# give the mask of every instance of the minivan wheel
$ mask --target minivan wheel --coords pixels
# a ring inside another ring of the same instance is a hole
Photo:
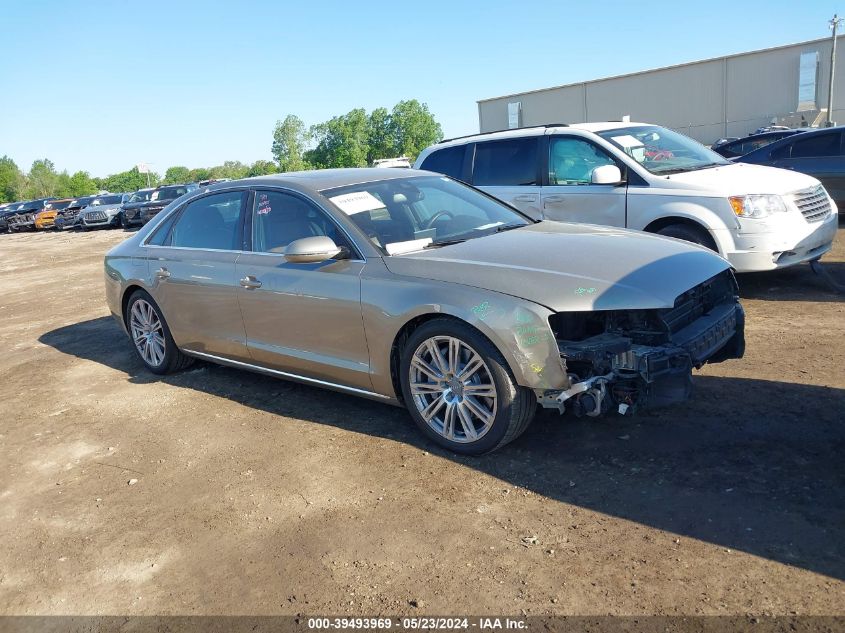
[[[451,319],[435,319],[424,324],[412,333],[403,349],[400,364],[403,397],[410,414],[422,432],[441,446],[458,453],[476,455],[494,450],[515,439],[525,431],[536,412],[536,398],[531,390],[517,385],[502,355],[484,336],[468,325]]]
[[[132,294],[127,305],[126,324],[136,352],[143,363],[151,372],[162,375],[182,370],[193,362],[192,358],[182,353],[175,344],[166,322],[158,306],[149,294],[141,289]]]
[[[656,234],[688,241],[703,246],[714,251],[718,250],[712,238],[706,230],[685,224],[672,224],[659,229]]]

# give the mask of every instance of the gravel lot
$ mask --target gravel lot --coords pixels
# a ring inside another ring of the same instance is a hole
[[[739,278],[748,316],[746,357],[698,371],[692,402],[658,412],[596,421],[542,412],[524,437],[497,453],[480,458],[456,457],[424,442],[402,409],[208,364],[162,380],[146,372],[105,308],[101,256],[126,235],[123,231],[0,235],[0,535],[0,614],[796,614],[845,614],[845,297],[832,292],[808,267]],[[840,229],[836,250],[824,259],[828,269],[845,282],[845,229]]]

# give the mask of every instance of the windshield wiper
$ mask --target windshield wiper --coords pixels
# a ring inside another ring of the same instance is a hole
[[[503,224],[505,225],[500,225],[495,228],[494,233],[498,233],[509,230],[523,227],[528,225],[524,224]]]
[[[690,171],[696,170],[700,170],[710,168],[722,166],[728,164],[726,163],[711,162],[713,163],[708,163],[691,168]]]
[[[437,241],[433,241],[425,246],[424,248],[427,249],[442,246],[450,245],[465,242],[469,238],[463,237],[465,238],[457,238]]]

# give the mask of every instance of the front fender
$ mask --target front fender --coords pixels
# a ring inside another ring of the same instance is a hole
[[[518,385],[535,389],[559,389],[567,387],[568,379],[548,320],[552,312],[543,306],[511,296],[459,284],[399,276],[389,273],[380,260],[369,260],[365,274],[362,278],[362,313],[370,354],[373,386],[377,392],[395,397],[390,360],[393,345],[404,326],[418,317],[440,315],[464,321],[484,334],[503,355]]]
[[[645,230],[654,223],[669,218],[677,218],[696,223],[708,231],[716,242],[721,254],[730,250],[729,245],[723,243],[727,229],[737,229],[739,226],[735,216],[731,213],[726,199],[721,197],[702,197],[692,200],[685,196],[633,194],[628,197],[628,229]]]

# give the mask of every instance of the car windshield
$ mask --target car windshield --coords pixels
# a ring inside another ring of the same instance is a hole
[[[62,210],[68,207],[74,200],[66,200],[64,201],[51,202],[44,206],[51,210],[56,210],[54,211]]]
[[[446,177],[423,176],[391,179],[343,187],[320,192],[357,225],[384,254],[393,255],[458,242],[528,225],[533,222],[523,215],[475,190]]]
[[[152,192],[150,200],[154,201],[159,200],[170,200],[175,199],[187,193],[188,189],[184,186],[180,186],[178,187],[166,187]]]
[[[93,206],[98,205],[110,205],[119,204],[121,201],[121,195],[111,195],[107,196],[101,196],[94,199],[89,203]]]
[[[92,197],[84,197],[86,198],[81,198],[75,201],[70,205],[69,204],[69,208],[73,209],[80,208],[87,206],[93,199]]]
[[[137,202],[144,202],[150,199],[151,191],[138,191],[130,195],[128,202],[132,203]]]
[[[686,136],[660,126],[636,126],[602,131],[597,134],[619,148],[653,174],[668,174],[685,172],[732,164],[715,152]]]

